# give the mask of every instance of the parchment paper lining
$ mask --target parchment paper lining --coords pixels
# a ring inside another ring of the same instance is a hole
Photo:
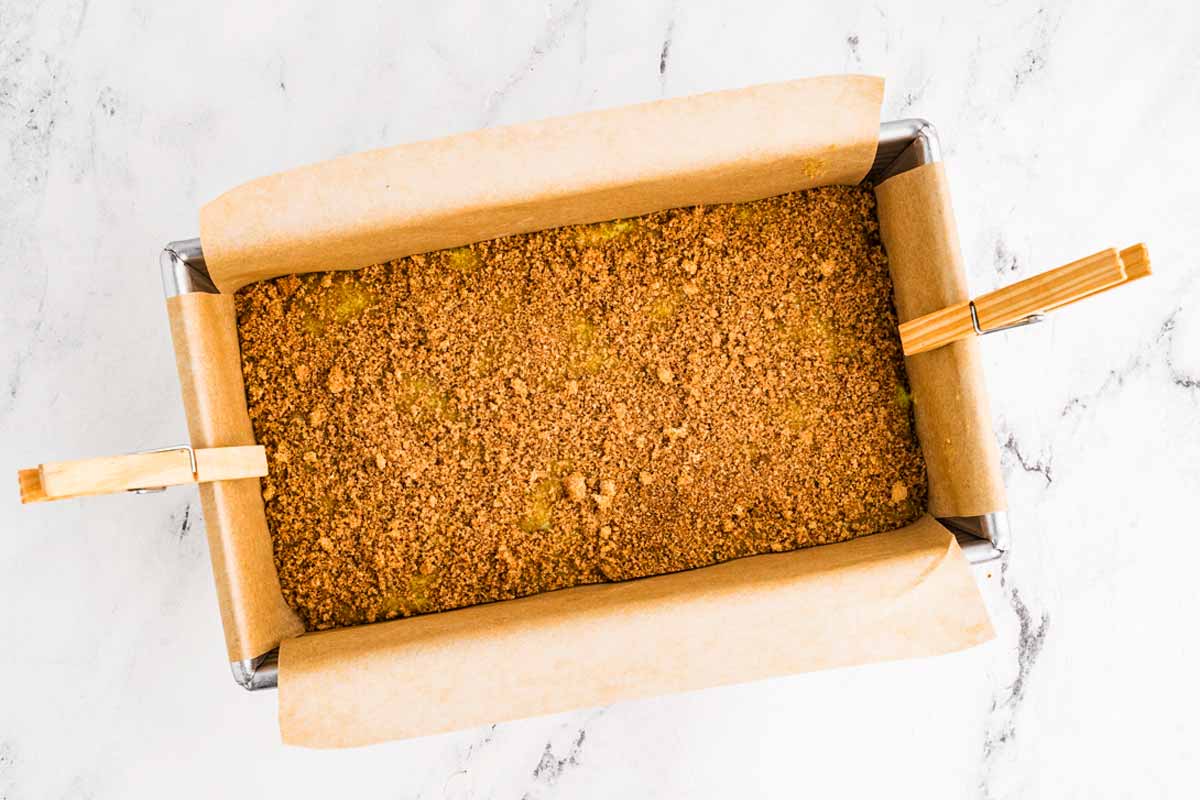
[[[693,96],[475,132],[348,156],[251,181],[220,196],[201,210],[201,236],[210,275],[222,293],[268,277],[319,270],[357,268],[407,255],[523,232],[629,216],[685,205],[746,201],[825,184],[859,182],[871,166],[877,144],[882,80],[863,76],[817,78]]]
[[[304,633],[303,624],[283,599],[274,564],[271,539],[267,527],[259,478],[199,484],[199,490],[228,653],[231,661],[247,660],[270,650],[283,640]],[[167,308],[192,447],[214,447],[255,444],[245,396],[232,295],[193,293],[167,299]]]
[[[289,639],[281,646],[280,725],[286,743],[316,747],[356,746],[634,698],[862,663],[950,652],[989,640],[994,634],[972,576],[953,536],[928,516],[899,531],[811,549],[742,559],[703,569],[621,583],[587,586],[499,603]]]
[[[938,517],[971,516],[1005,510],[1006,501],[980,359],[978,340],[971,338],[905,359],[912,393],[917,433],[927,465],[929,488],[929,513]],[[881,233],[888,257],[900,323],[969,298],[943,164],[931,163],[897,175],[876,187]]]
[[[936,653],[974,644],[991,636],[986,612],[952,536],[931,520],[859,542],[749,559],[698,571],[614,586],[581,587],[534,598],[298,638],[299,624],[280,596],[257,480],[214,484],[202,496],[230,657],[254,657],[282,642],[280,724],[286,740],[313,746],[351,745],[636,696],[840,665]],[[525,231],[632,215],[700,202],[742,201],[830,183],[858,183],[870,168],[877,140],[882,81],[860,76],[812,79],[600,112],[352,156],[251,182],[226,194],[201,210],[206,261],[217,285],[228,292],[250,281],[296,272],[357,267],[403,255]],[[929,470],[934,513],[958,516],[1003,508],[998,471],[973,342],[964,355],[910,367],[923,450],[940,466]],[[187,295],[168,301],[193,445],[252,443],[229,296]],[[903,320],[938,298],[922,289],[931,272],[949,297],[964,287],[941,169],[922,168],[916,178],[880,186],[880,215]],[[474,674],[520,676],[526,665],[518,654],[552,639],[560,661],[534,662],[534,675],[585,655],[591,625],[622,643],[643,633],[661,639],[654,648],[613,646],[593,670],[575,669],[573,681],[480,688],[470,683]],[[457,676],[457,682],[414,684],[431,695],[403,688],[417,663],[426,677]],[[868,591],[874,583],[908,589],[892,596]],[[724,654],[709,665],[675,653]],[[756,655],[727,658],[720,641],[743,643],[728,650]]]

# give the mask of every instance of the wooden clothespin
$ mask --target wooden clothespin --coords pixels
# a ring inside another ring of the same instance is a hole
[[[1046,313],[1071,303],[1133,281],[1151,274],[1148,250],[1144,244],[1137,244],[1119,252],[1111,248],[975,298],[925,315],[901,324],[899,328],[904,354],[908,356],[934,349],[964,338],[1005,330],[1041,321]]]
[[[268,472],[265,450],[261,445],[194,449],[188,445],[123,455],[42,464],[37,467],[18,471],[22,504],[125,491],[140,492],[160,491],[167,486],[265,476]]]

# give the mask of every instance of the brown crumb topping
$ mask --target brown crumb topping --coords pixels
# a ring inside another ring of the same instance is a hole
[[[827,187],[738,205],[676,209],[635,218],[503,238],[354,271],[285,277],[248,286],[236,295],[245,382],[256,439],[267,448],[270,471],[262,490],[283,594],[311,629],[344,626],[504,599],[583,584],[667,573],[746,556],[839,541],[901,527],[923,513],[926,471],[913,429],[890,281],[869,188]]]

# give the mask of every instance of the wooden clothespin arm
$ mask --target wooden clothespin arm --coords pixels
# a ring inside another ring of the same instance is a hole
[[[908,356],[934,349],[958,340],[1040,321],[1044,314],[1071,303],[1133,281],[1151,274],[1148,250],[1144,244],[1137,244],[1119,252],[1111,248],[967,301],[925,315],[901,324],[899,328],[904,354]]]
[[[194,449],[186,446],[122,455],[42,464],[34,468],[20,470],[18,476],[22,504],[125,491],[143,492],[159,490],[167,486],[264,476],[268,474],[267,459],[262,445]]]

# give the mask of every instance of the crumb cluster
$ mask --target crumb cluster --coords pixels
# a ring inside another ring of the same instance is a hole
[[[926,500],[925,467],[914,433],[889,276],[869,188],[826,187],[745,204],[675,209],[635,218],[508,237],[358,270],[285,277],[248,286],[236,295],[244,374],[254,432],[270,459],[262,490],[283,594],[311,630],[350,625],[516,597],[583,584],[660,574],[890,530],[918,518]]]

